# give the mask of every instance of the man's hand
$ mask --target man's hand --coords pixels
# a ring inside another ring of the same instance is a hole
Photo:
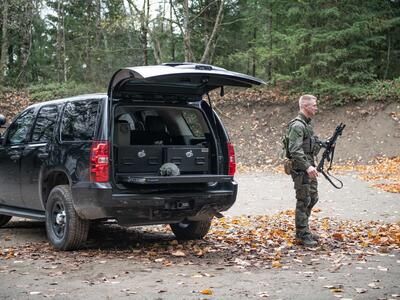
[[[316,168],[312,166],[308,167],[306,171],[307,173],[310,178],[314,178],[318,177],[318,172]]]

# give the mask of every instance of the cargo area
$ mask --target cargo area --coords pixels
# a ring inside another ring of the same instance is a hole
[[[141,185],[151,184],[194,183],[218,182],[232,180],[229,176],[216,175],[217,171],[212,165],[216,166],[216,163],[212,164],[212,160],[217,160],[215,139],[201,110],[194,107],[164,106],[150,106],[118,105],[114,111],[114,128],[113,145],[114,177],[117,183]]]

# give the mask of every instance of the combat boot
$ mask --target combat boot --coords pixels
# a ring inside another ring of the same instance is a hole
[[[312,233],[311,234],[311,238],[316,241],[318,242],[320,240],[320,236],[318,234]]]
[[[297,238],[297,241],[302,245],[308,247],[314,247],[318,245],[318,242],[312,238],[311,234],[310,234],[301,238]]]

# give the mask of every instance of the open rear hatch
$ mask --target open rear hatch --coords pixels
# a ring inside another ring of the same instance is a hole
[[[186,99],[191,100],[189,96],[200,96],[196,99],[200,100],[201,96],[214,89],[227,86],[250,87],[254,85],[259,85],[264,83],[263,81],[251,76],[239,73],[228,71],[222,68],[209,65],[188,63],[177,64],[171,63],[154,66],[147,66],[123,68],[117,71],[113,76],[109,84],[108,95],[111,98],[125,96],[131,96],[143,94],[176,95],[182,95],[187,96]]]
[[[113,114],[115,119],[114,134],[119,139],[114,138],[115,180],[120,183],[139,185],[170,184],[201,184],[232,181],[233,176],[223,175],[217,170],[217,142],[214,137],[213,131],[207,124],[204,115],[199,109],[185,107],[180,110],[172,107],[178,102],[182,103],[202,100],[202,96],[212,90],[226,86],[250,87],[254,85],[259,85],[265,82],[256,78],[243,74],[228,71],[224,69],[208,65],[184,63],[182,64],[168,64],[153,66],[134,67],[121,69],[114,74],[109,84],[108,95],[111,101],[118,101],[116,110]],[[146,120],[158,118],[157,125],[164,123],[168,125],[157,134],[157,139],[162,141],[149,141],[154,134],[148,127]],[[179,169],[179,176],[160,176],[160,169],[166,162],[176,165]],[[201,132],[200,136],[190,136],[194,128],[190,128],[194,118],[198,118],[197,130]],[[172,105],[169,109],[154,106],[158,100]],[[136,130],[136,123],[143,123],[144,131]],[[129,132],[128,136],[124,137],[124,133]],[[177,124],[172,124],[173,119]],[[165,137],[166,132],[169,136]]]

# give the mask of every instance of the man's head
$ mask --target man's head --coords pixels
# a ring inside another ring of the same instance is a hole
[[[318,109],[317,106],[317,99],[315,96],[311,95],[304,95],[299,98],[299,106],[300,112],[304,114],[306,117],[311,118],[315,115]]]

